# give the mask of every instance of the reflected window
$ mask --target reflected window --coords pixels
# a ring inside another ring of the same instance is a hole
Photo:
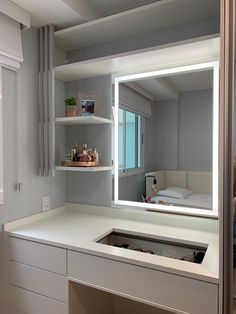
[[[119,109],[119,168],[119,173],[125,173],[131,170],[142,168],[142,160],[143,148],[142,150],[143,145],[142,140],[143,142],[142,127],[142,116],[136,113],[120,108]],[[112,131],[112,140],[114,143],[114,125]],[[112,158],[114,161],[114,152],[112,152]],[[114,145],[111,146],[114,147]]]

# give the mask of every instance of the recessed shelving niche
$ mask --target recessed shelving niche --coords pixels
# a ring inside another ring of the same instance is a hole
[[[56,44],[66,50],[80,49],[85,47],[89,47],[113,41],[115,41],[140,35],[189,23],[214,17],[219,15],[219,3],[212,0],[162,0],[149,4],[98,19],[61,30],[55,32],[55,36]]]
[[[55,79],[66,82],[84,79],[93,78],[109,75],[125,75],[149,71],[154,70],[152,69],[159,70],[168,67],[174,67],[183,66],[187,64],[208,62],[211,61],[218,60],[220,53],[220,38],[215,36],[211,38],[206,38],[201,40],[183,43],[176,43],[171,46],[163,46],[153,47],[149,49],[142,49],[137,51],[133,51],[129,53],[124,53],[103,57],[62,65],[55,67]],[[156,61],[156,60],[158,60],[158,65]]]

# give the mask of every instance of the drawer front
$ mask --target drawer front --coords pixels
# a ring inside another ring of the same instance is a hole
[[[83,283],[96,286],[125,296],[132,297],[138,300],[142,300],[162,307],[168,309],[176,310],[180,313],[203,314],[217,314],[217,308],[218,286],[216,285],[184,277],[163,272],[145,268],[90,255],[72,251],[68,251],[68,276]]]
[[[50,271],[55,272],[62,275],[66,275],[66,250],[64,249],[31,241],[16,238],[12,237],[9,237],[9,258],[10,260],[23,263]]]
[[[12,308],[8,308],[7,310],[7,314],[26,314],[28,313],[24,313],[19,311]]]
[[[9,314],[68,314],[68,305],[58,301],[54,300],[26,290],[13,286],[9,285],[8,292],[9,290],[9,306],[15,310],[9,309]]]
[[[68,286],[67,277],[43,270],[36,268],[23,264],[11,261],[9,263],[9,269],[8,280],[10,284],[38,293],[63,302],[67,303],[68,297]]]

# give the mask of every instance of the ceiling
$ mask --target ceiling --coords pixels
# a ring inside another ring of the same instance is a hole
[[[143,79],[141,80],[135,81],[135,86],[132,87],[136,87],[136,91],[140,90],[144,94],[149,95],[155,101],[174,100],[179,98],[180,93],[194,91],[204,90],[208,89],[212,89],[213,85],[213,71],[208,70],[206,71],[202,71],[189,73],[179,74],[158,78]]]
[[[52,23],[56,26],[56,29],[59,29],[79,24],[123,11],[147,4],[159,1],[160,0],[12,0],[13,2],[27,11],[31,14],[32,25],[36,27]]]

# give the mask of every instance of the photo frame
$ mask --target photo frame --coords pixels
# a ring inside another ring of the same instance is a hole
[[[78,103],[79,107],[78,114],[80,116],[92,116],[96,115],[98,102],[98,93],[94,92],[82,93],[83,92],[79,93],[79,99]]]

